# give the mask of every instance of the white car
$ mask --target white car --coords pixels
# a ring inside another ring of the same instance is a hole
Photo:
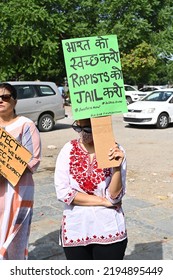
[[[141,100],[136,102],[129,105],[128,106],[128,113],[124,113],[123,115],[123,119],[124,123],[127,123],[131,125],[156,125],[157,128],[164,128],[168,127],[169,123],[173,123],[173,89],[169,88],[170,89],[163,89],[155,91],[145,97]]]
[[[141,98],[140,94],[142,93],[140,92],[134,87],[130,85],[125,84],[124,86],[126,99],[127,103],[127,105],[136,101],[140,100]]]
[[[164,86],[152,86],[148,85],[150,86],[145,86],[139,89],[140,93],[141,93],[140,96],[143,97],[144,97],[152,92],[156,90],[159,90],[164,88]]]

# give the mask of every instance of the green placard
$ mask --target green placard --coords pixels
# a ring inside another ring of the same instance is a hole
[[[123,76],[121,67],[120,58],[117,39],[117,35],[110,35],[106,36],[102,36],[78,38],[66,40],[62,41],[65,60],[68,82],[72,107],[73,116],[76,121],[78,119],[91,118],[111,115],[116,113],[127,112],[127,107],[124,89]]]

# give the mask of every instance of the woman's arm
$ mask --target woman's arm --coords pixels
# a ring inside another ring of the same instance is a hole
[[[87,206],[100,206],[111,207],[114,205],[111,201],[112,199],[117,198],[117,197],[120,193],[122,189],[122,182],[121,169],[121,165],[124,159],[124,154],[122,150],[120,149],[119,149],[118,145],[114,145],[116,146],[111,149],[110,148],[109,159],[111,160],[115,159],[119,161],[118,162],[119,166],[113,168],[113,173],[110,184],[109,185],[109,194],[111,198],[111,200],[109,200],[105,197],[101,197],[78,192],[75,197],[72,203],[76,205]]]
[[[41,157],[41,140],[40,135],[38,130],[33,122],[31,122],[25,124],[22,137],[22,144],[25,148],[31,152],[32,156],[31,160],[29,162],[27,167],[32,173],[36,171],[40,163]]]
[[[118,198],[119,195],[122,191],[123,186],[122,177],[122,167],[123,163],[125,160],[125,155],[123,150],[119,148],[120,147],[116,144],[113,148],[110,149],[109,158],[109,160],[115,160],[118,162],[117,167],[113,167],[113,172],[110,184],[109,185],[108,190],[111,200],[114,199]],[[124,170],[125,172],[127,171],[125,170]]]
[[[122,184],[121,171],[121,167],[114,167],[113,169],[113,173],[111,181],[109,185],[109,191],[110,195],[112,198],[116,198],[121,191],[122,189]]]
[[[113,205],[108,199],[104,197],[100,197],[95,195],[91,195],[86,193],[80,192],[72,187],[70,183],[69,176],[69,155],[71,150],[70,146],[71,145],[67,143],[61,150],[57,158],[56,163],[54,177],[55,187],[58,200],[59,200],[69,205],[70,204],[82,206],[99,206],[112,207]]]
[[[77,192],[77,193],[72,202],[72,204],[82,206],[99,206],[112,207],[113,205],[108,199],[104,197],[100,197],[95,195],[91,195],[84,193]]]

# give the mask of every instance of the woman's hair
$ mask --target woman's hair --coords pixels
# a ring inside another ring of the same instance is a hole
[[[13,99],[17,99],[17,92],[15,88],[15,87],[8,83],[0,83],[0,88],[2,88],[3,90],[3,88],[9,91],[11,94],[13,98]]]

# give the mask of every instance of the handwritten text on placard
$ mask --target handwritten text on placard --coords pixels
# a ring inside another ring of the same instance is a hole
[[[30,152],[25,148],[12,136],[2,128],[0,128],[0,174],[1,174],[14,186],[16,185],[27,166],[27,164],[31,158],[32,156]]]
[[[75,119],[80,119],[84,118],[111,115],[115,113],[126,112],[127,108],[124,90],[123,76],[122,72],[118,47],[117,36],[115,35],[108,35],[110,36],[90,37],[66,40],[63,40],[63,47],[66,65],[70,94],[72,105],[73,115]]]

